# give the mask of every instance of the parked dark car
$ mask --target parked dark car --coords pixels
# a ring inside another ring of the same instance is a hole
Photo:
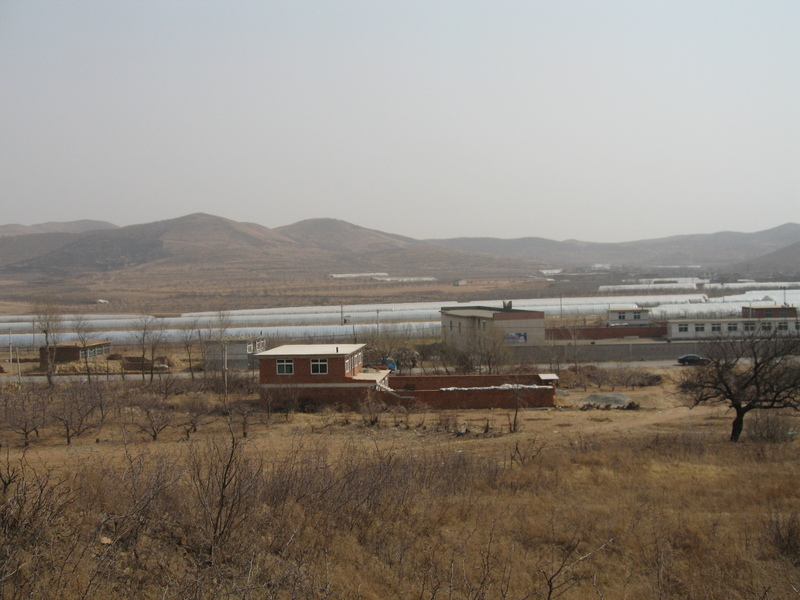
[[[682,356],[677,359],[677,362],[682,365],[706,365],[710,363],[710,359],[701,356],[696,354],[688,354]]]

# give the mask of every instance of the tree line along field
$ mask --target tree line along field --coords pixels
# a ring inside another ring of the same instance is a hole
[[[787,431],[797,429],[797,421],[782,412],[751,415],[739,445],[727,442],[730,414],[718,407],[683,407],[670,380],[624,392],[640,406],[639,410],[577,410],[580,398],[599,388],[588,380],[575,380],[552,411],[482,411],[428,411],[423,407],[392,409],[365,403],[357,411],[302,414],[276,408],[259,399],[250,379],[233,380],[226,394],[216,381],[130,378],[126,381],[58,382],[54,385],[5,383],[0,392],[2,455],[0,462],[0,598],[403,598],[414,599],[633,598],[797,598],[800,593],[800,508],[797,495],[798,451]]]

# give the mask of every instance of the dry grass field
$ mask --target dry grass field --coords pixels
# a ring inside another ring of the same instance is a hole
[[[749,415],[742,443],[727,443],[731,417],[723,409],[682,407],[667,377],[661,385],[620,391],[639,404],[639,410],[579,410],[580,400],[598,389],[572,389],[559,396],[556,410],[522,410],[515,428],[511,411],[364,410],[310,414],[270,412],[245,387],[225,397],[218,391],[124,383],[60,384],[52,394],[43,387],[20,389],[7,382],[2,389],[3,424],[0,469],[0,598],[131,598],[554,599],[784,599],[800,597],[800,515],[798,446],[786,432],[799,424],[790,414],[766,419]],[[20,415],[39,405],[49,414],[25,447]],[[65,421],[76,423],[80,396],[90,399],[86,430],[66,444]]]

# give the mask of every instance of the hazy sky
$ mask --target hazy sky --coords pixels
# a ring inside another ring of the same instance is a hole
[[[796,0],[696,0],[348,1],[0,0],[0,225],[94,218],[125,226],[202,212],[275,227],[314,217],[340,218],[358,225],[418,238],[467,236],[575,238],[590,241],[618,241],[725,230],[757,231],[800,219],[800,2]]]

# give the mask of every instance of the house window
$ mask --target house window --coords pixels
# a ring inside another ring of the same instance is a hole
[[[328,374],[328,359],[311,359],[311,374]]]
[[[247,345],[246,353],[251,354],[253,353],[253,344],[251,343]]]
[[[765,309],[764,314],[765,317],[768,318],[772,318],[773,316],[773,311],[770,309]]]
[[[788,313],[788,309],[784,308],[783,307],[780,311],[780,317],[785,318],[789,316]]]
[[[714,332],[721,332],[721,324],[719,323],[712,323],[711,327],[711,331]]]
[[[767,322],[763,322],[761,325],[761,329],[764,331],[771,331],[772,329],[772,324]]]
[[[751,322],[745,322],[744,325],[744,331],[748,332],[752,332],[755,331],[755,323]]]
[[[620,312],[617,317],[619,321],[620,320],[625,320],[625,314],[626,313]]]
[[[678,331],[681,332],[688,332],[688,324],[682,323],[678,325]]]
[[[788,331],[789,327],[787,322],[780,322],[778,325],[778,330],[783,331]]]
[[[633,314],[633,319],[636,320],[641,320],[641,313],[637,312],[636,312],[634,313]]]
[[[293,359],[277,359],[277,374],[282,375],[293,375]]]
[[[728,323],[727,326],[727,331],[730,332],[737,332],[738,330],[738,324],[736,323]]]
[[[695,332],[704,332],[705,330],[705,324],[695,324],[694,329]]]
[[[85,350],[81,350],[80,353],[80,357],[83,361],[84,360],[87,358],[87,351]]]

